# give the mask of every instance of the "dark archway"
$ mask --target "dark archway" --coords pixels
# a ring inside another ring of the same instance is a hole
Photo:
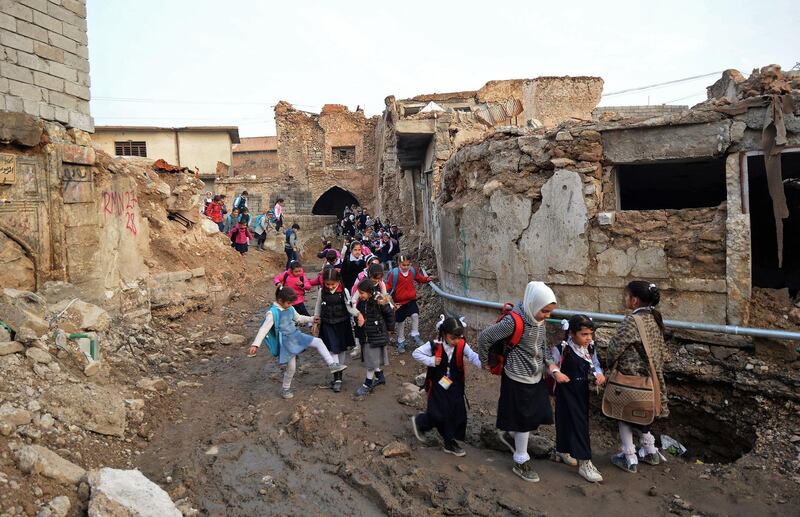
[[[315,203],[312,210],[312,214],[317,215],[335,215],[341,218],[343,214],[345,206],[354,204],[358,205],[359,201],[352,193],[337,186],[333,186],[321,195]]]

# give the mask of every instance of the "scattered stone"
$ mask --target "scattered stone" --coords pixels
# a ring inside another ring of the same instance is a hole
[[[43,403],[57,419],[65,423],[78,425],[89,431],[105,435],[123,437],[126,427],[126,414],[124,401],[117,390],[92,384],[84,385],[72,384],[51,387],[42,397]]]
[[[387,458],[411,456],[411,451],[410,447],[406,444],[398,441],[394,441],[385,446],[382,450],[383,456]]]
[[[725,360],[729,358],[737,352],[737,348],[718,346],[710,346],[710,350],[712,355],[717,359],[721,360]]]
[[[656,487],[655,486],[651,486],[648,491],[648,495],[652,497],[654,497],[658,496],[658,491]]]
[[[76,485],[86,474],[86,470],[63,458],[54,452],[44,447],[37,445],[29,445],[22,447],[16,451],[16,459],[20,470],[27,474],[40,474],[45,477],[50,478],[65,484]]]
[[[137,387],[146,391],[155,392],[166,392],[168,388],[167,382],[160,378],[142,378],[136,385]]]
[[[574,139],[573,138],[570,132],[565,130],[563,130],[556,133],[555,140],[558,141],[571,141]]]
[[[23,352],[25,348],[21,343],[14,341],[5,341],[0,343],[0,356]],[[1,326],[0,329],[5,330]]]
[[[754,369],[756,367],[751,363],[747,363],[745,366],[745,370],[747,370],[749,371]]]
[[[164,490],[148,479],[138,470],[122,470],[107,468],[90,471],[88,478],[91,491],[88,512],[89,517],[182,517],[181,513]]]
[[[567,158],[554,158],[549,160],[556,169],[561,169],[575,164],[576,162],[574,160]]]
[[[413,407],[417,407],[424,401],[424,391],[414,384],[408,383],[402,383],[398,397],[398,402],[405,405]]]
[[[53,416],[46,412],[39,420],[39,426],[43,429],[47,430],[53,427],[55,423]]]
[[[10,436],[15,430],[15,426],[5,421],[0,421],[0,435],[5,436]]]
[[[26,350],[25,355],[29,358],[37,363],[48,364],[53,361],[52,356],[46,351],[40,348],[36,347],[31,347]]]
[[[24,342],[19,335],[28,336],[34,339],[45,334],[49,331],[49,324],[44,320],[45,310],[45,300],[35,293],[8,288],[4,288],[0,293],[0,314],[3,314],[3,321],[18,333],[17,339]]]
[[[92,377],[99,373],[102,364],[98,361],[91,361],[84,369],[84,375],[87,377]]]
[[[219,452],[219,447],[215,445],[205,451],[205,454],[211,456],[217,455]]]
[[[25,409],[14,407],[11,403],[7,402],[0,406],[0,422],[5,422],[14,426],[26,425],[31,422],[32,416],[30,412]]]
[[[49,502],[47,506],[40,509],[36,516],[37,517],[65,517],[68,515],[71,508],[71,504],[69,498],[65,496],[58,496]]]
[[[415,377],[414,384],[420,388],[424,386],[424,384],[427,374],[425,373],[421,373]]]
[[[711,351],[708,345],[702,344],[697,344],[692,343],[684,345],[685,348],[690,354],[702,356],[709,355]]]
[[[237,334],[226,333],[222,338],[220,342],[225,345],[239,345],[244,344],[246,340],[245,336]]]

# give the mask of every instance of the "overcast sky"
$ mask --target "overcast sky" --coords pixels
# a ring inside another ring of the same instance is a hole
[[[476,89],[491,79],[529,78],[546,75],[596,75],[604,78],[606,93],[735,68],[746,74],[753,68],[776,62],[788,70],[800,60],[800,47],[796,36],[800,21],[800,3],[796,0],[737,1],[607,2],[572,0],[568,2],[440,0],[367,1],[153,0],[87,0],[92,94],[91,110],[97,125],[238,125],[242,136],[274,135],[273,105],[283,99],[303,110],[318,111],[325,102],[365,107],[367,115],[380,114],[387,94],[400,98],[426,93]],[[694,104],[705,99],[705,88],[717,78],[705,78],[629,94],[604,97],[601,104]]]

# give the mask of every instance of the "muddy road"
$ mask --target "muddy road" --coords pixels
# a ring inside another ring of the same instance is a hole
[[[422,370],[407,353],[401,356],[392,351],[386,384],[361,401],[352,395],[365,375],[359,363],[352,361],[344,376],[344,392],[337,394],[328,389],[329,373],[313,350],[302,354],[294,381],[295,397],[289,401],[279,397],[281,372],[276,360],[263,348],[256,358],[246,358],[245,349],[262,320],[263,310],[271,299],[272,283],[258,282],[220,313],[190,315],[185,323],[218,336],[230,331],[245,335],[248,342],[240,346],[218,346],[208,362],[195,362],[186,373],[185,387],[171,392],[170,408],[156,424],[150,444],[139,457],[136,465],[149,477],[163,486],[175,500],[188,496],[202,515],[223,516],[290,515],[661,515],[795,515],[800,501],[795,485],[760,461],[708,464],[697,461],[697,451],[684,458],[669,458],[669,463],[655,467],[643,465],[635,476],[612,467],[609,458],[617,448],[613,424],[595,415],[592,441],[596,464],[606,481],[592,486],[577,475],[577,470],[543,459],[535,461],[542,481],[531,485],[511,473],[511,454],[492,448],[480,435],[492,431],[499,380],[484,372],[470,370],[467,389],[471,407],[465,458],[443,454],[439,442],[427,446],[415,440],[408,419],[419,410],[397,402],[402,382],[413,382]],[[386,458],[382,452],[383,446],[397,442],[408,447],[408,455]],[[544,444],[554,436],[552,426],[540,429]],[[432,325],[423,325],[423,338],[431,337]]]

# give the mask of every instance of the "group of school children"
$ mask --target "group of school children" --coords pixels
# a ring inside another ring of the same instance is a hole
[[[248,192],[244,191],[234,198],[232,209],[229,214],[225,202],[225,195],[211,195],[211,191],[206,193],[202,214],[208,217],[218,225],[219,230],[227,235],[230,239],[232,247],[242,254],[247,253],[251,239],[256,239],[257,249],[263,250],[270,228],[274,228],[277,233],[283,225],[283,217],[282,198],[277,199],[276,204],[271,208],[264,208],[263,212],[251,218],[248,206]],[[287,243],[289,238],[291,231],[287,233]]]
[[[437,325],[437,337],[423,344],[419,331],[419,313],[415,283],[426,283],[434,279],[417,271],[405,255],[397,256],[397,265],[386,272],[378,257],[363,254],[364,243],[354,239],[342,254],[330,247],[319,254],[326,261],[320,274],[310,281],[297,260],[290,263],[287,271],[276,276],[277,296],[248,352],[254,356],[263,341],[285,367],[281,396],[292,398],[291,382],[295,371],[297,355],[307,348],[315,348],[332,371],[331,390],[341,392],[348,356],[360,357],[366,376],[354,393],[364,398],[387,381],[383,370],[389,363],[390,332],[397,330],[397,353],[404,353],[406,345],[405,322],[411,321],[409,337],[414,343],[413,358],[428,368],[424,388],[428,394],[426,411],[411,418],[412,433],[426,444],[425,433],[435,428],[443,438],[443,451],[460,457],[467,454],[458,442],[465,439],[467,412],[465,396],[466,362],[501,376],[496,425],[499,439],[513,454],[513,473],[531,483],[539,480],[528,451],[529,436],[541,425],[556,425],[555,461],[578,468],[578,474],[592,483],[604,480],[592,461],[589,431],[589,394],[592,383],[600,387],[606,381],[593,341],[594,324],[589,317],[577,315],[564,322],[565,340],[553,348],[547,345],[545,323],[557,305],[553,291],[542,282],[529,282],[522,301],[479,335],[477,353],[464,341],[464,320],[441,317]],[[623,302],[632,313],[625,318],[607,344],[606,364],[626,375],[648,375],[648,365],[654,365],[660,387],[660,418],[668,415],[663,365],[666,356],[661,315],[656,308],[660,298],[658,288],[649,282],[633,281],[626,286]],[[656,466],[663,460],[649,427],[619,420],[620,453],[612,457],[612,464],[627,472],[636,473],[640,462]],[[314,286],[321,288],[312,317],[304,304],[304,294]],[[311,335],[300,332],[297,325],[313,325]],[[634,431],[640,435],[638,450],[633,441]],[[550,398],[555,398],[555,419]]]

